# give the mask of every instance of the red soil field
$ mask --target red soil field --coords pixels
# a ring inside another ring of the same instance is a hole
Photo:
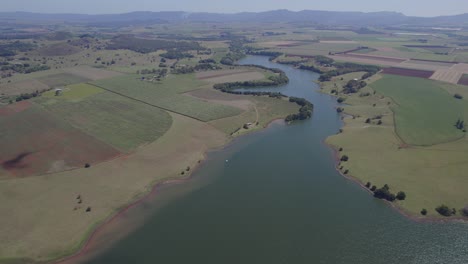
[[[465,74],[459,79],[458,84],[463,85],[464,85],[468,86],[468,75],[466,74]]]
[[[28,101],[23,101],[16,103],[3,107],[0,108],[0,117],[2,116],[6,116],[21,112],[27,109],[31,106],[31,103]]]
[[[434,71],[417,70],[413,69],[409,69],[392,67],[390,68],[386,68],[381,72],[385,74],[390,74],[403,76],[414,77],[425,78],[427,79],[431,77],[434,73]]]
[[[0,166],[12,176],[17,177],[23,177],[37,175],[83,167],[87,163],[94,164],[120,156],[120,152],[108,145],[82,132],[37,106],[33,105],[26,110],[17,113],[4,116],[0,116],[0,127],[5,128],[0,139]]]

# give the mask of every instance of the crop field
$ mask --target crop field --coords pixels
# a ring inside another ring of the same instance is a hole
[[[240,81],[238,80],[247,81],[261,80],[265,78],[265,75],[259,71],[245,70],[239,69],[241,70],[222,70],[206,72],[201,72],[196,74],[197,79],[206,81],[212,83],[222,83]]]
[[[468,74],[463,74],[461,78],[459,79],[458,84],[464,85],[468,86]]]
[[[109,92],[104,91],[94,86],[83,84],[72,86],[71,91],[65,91],[63,96],[53,97],[43,96],[37,100],[48,110],[83,131],[123,152],[129,152],[141,145],[154,141],[167,132],[171,125],[172,120],[169,114],[161,109],[144,104]]]
[[[0,145],[0,163],[3,169],[9,173],[0,177],[6,177],[10,176],[19,177],[48,173],[79,167],[83,167],[85,163],[94,163],[110,159],[119,155],[119,151],[104,143],[74,128],[38,106],[33,105],[21,111],[11,114],[0,116],[0,126],[5,129],[1,130]]]
[[[42,77],[38,78],[37,80],[41,82],[52,88],[59,87],[67,85],[85,82],[91,80],[86,78],[67,73],[57,73],[59,74],[55,74]]]
[[[135,75],[129,75],[93,82],[95,85],[134,99],[142,101],[146,103],[203,121],[208,121],[226,117],[238,115],[242,112],[240,109],[215,103],[211,103],[195,98],[181,94],[193,90],[207,84],[196,79],[194,74],[190,75],[184,75],[170,76],[162,82],[155,83],[140,79]]]
[[[438,70],[434,72],[434,74],[429,78],[431,79],[446,82],[454,84],[457,84],[461,78],[463,74],[462,72],[459,72],[451,70]]]
[[[338,54],[340,55],[336,55],[328,56],[331,58],[337,61],[351,62],[365,64],[370,64],[384,66],[396,66],[400,64],[402,62],[394,61],[395,60],[378,59],[374,57],[364,56],[360,57],[352,56],[348,56],[351,54]]]
[[[437,82],[418,78],[393,75],[386,75],[381,79],[372,84],[372,88],[383,95],[391,98],[397,104],[393,107],[395,122],[396,132],[405,143],[412,145],[426,146],[443,143],[455,140],[463,137],[464,133],[454,127],[458,118],[463,118],[463,109],[452,96],[440,87]]]
[[[66,74],[67,73],[87,79],[92,80],[97,80],[115,77],[120,75],[122,74],[114,71],[110,71],[102,69],[94,68],[93,67],[79,66],[81,67],[67,68],[63,70]]]
[[[49,86],[46,85],[36,80],[23,80],[25,81],[21,81],[13,83],[2,85],[0,85],[0,94],[12,96],[10,95],[18,95],[22,93],[32,93],[36,91],[41,91],[49,89]]]
[[[57,99],[64,100],[64,99],[72,101],[78,101],[92,95],[97,94],[103,92],[103,90],[91,85],[82,83],[81,84],[77,84],[69,85],[63,88],[61,94],[58,96],[55,95],[55,91],[52,90],[44,93],[42,96],[48,98],[52,98],[55,100],[47,100],[51,103],[52,103]]]
[[[412,69],[402,68],[390,67],[392,68],[386,68],[381,72],[384,74],[388,74],[395,75],[412,77],[425,78],[427,79],[431,77],[434,73],[434,71],[429,71]]]

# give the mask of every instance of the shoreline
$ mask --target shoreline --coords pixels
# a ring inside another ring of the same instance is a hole
[[[200,167],[206,163],[208,154],[211,153],[224,150],[230,146],[236,141],[247,135],[264,132],[265,130],[270,128],[274,123],[280,123],[287,125],[282,118],[271,119],[265,126],[233,137],[228,135],[228,140],[222,146],[209,149],[203,153],[203,159],[198,163],[196,163],[190,174],[182,178],[174,179],[176,178],[171,178],[157,182],[149,186],[149,191],[143,194],[135,200],[131,201],[120,209],[118,209],[99,223],[87,234],[87,238],[83,239],[80,247],[73,254],[54,260],[48,261],[48,263],[58,264],[75,263],[74,261],[83,257],[93,248],[91,244],[97,237],[107,226],[116,221],[125,214],[129,210],[142,204],[145,200],[158,194],[161,187],[165,187],[173,185],[177,185],[189,182],[193,179],[194,175],[200,168]]]
[[[419,216],[414,213],[410,212],[406,210],[402,207],[397,204],[383,199],[378,199],[384,202],[390,207],[401,215],[415,222],[420,223],[455,223],[453,222],[462,223],[468,223],[468,217],[459,216],[455,217],[448,217],[444,218],[435,216]],[[335,162],[335,170],[342,176],[346,179],[351,181],[355,183],[367,192],[372,195],[371,199],[377,199],[373,197],[373,192],[364,185],[357,177],[350,174],[345,174],[339,169],[340,159],[339,151],[336,146],[329,143],[324,139],[323,143],[332,150],[332,155]],[[343,124],[342,128],[346,126]]]

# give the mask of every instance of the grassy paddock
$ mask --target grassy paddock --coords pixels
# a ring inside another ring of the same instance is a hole
[[[105,88],[118,93],[168,110],[195,118],[204,121],[208,121],[240,114],[242,110],[232,107],[214,103],[210,103],[199,99],[183,95],[181,94],[196,89],[207,84],[196,79],[194,74],[188,75],[172,75],[163,81],[154,83],[139,79],[137,75],[129,75],[93,82],[97,86]]]
[[[396,130],[401,139],[408,144],[424,146],[452,141],[460,138],[465,134],[454,126],[458,118],[464,119],[463,109],[453,97],[448,93],[435,81],[418,78],[389,75],[385,75],[383,78],[372,84],[372,88],[383,95],[391,98],[397,105],[392,108],[395,113]]]
[[[345,98],[344,112],[354,116],[345,118],[345,125],[342,133],[329,137],[326,141],[337,149],[343,148],[339,155],[349,155],[349,161],[341,163],[342,171],[349,170],[348,174],[355,178],[363,184],[368,182],[379,187],[388,184],[392,192],[405,191],[407,195],[407,200],[396,202],[402,209],[418,216],[422,208],[427,208],[429,216],[438,217],[434,208],[443,203],[455,208],[460,209],[467,204],[465,187],[468,183],[468,178],[464,177],[468,167],[466,160],[466,151],[468,151],[468,142],[466,138],[446,143],[429,146],[406,146],[396,134],[392,109],[399,107],[390,98],[384,97],[379,93],[373,94],[373,87],[381,81],[389,82],[389,90],[395,83],[391,80],[402,77],[386,76],[382,77],[377,75],[370,80],[371,85],[361,89],[363,93],[369,92],[370,96],[363,96],[359,93],[347,95],[340,94],[337,96]],[[359,76],[359,72],[342,76],[344,80],[336,77],[329,82],[324,83],[322,92],[329,93],[335,88],[334,83],[339,87],[348,81]],[[440,89],[447,94],[460,93],[465,95],[463,87],[433,82]],[[465,98],[451,103],[457,105],[466,105]],[[468,114],[468,108],[460,107],[460,114]],[[378,126],[376,116],[382,116],[382,124]],[[409,96],[415,100],[419,100],[417,96]],[[365,123],[369,117],[371,122]],[[406,90],[399,91],[403,94]]]

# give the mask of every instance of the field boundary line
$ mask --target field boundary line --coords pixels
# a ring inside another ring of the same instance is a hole
[[[88,84],[104,90],[109,92],[126,98],[134,101],[142,103],[146,105],[160,109],[176,114],[189,118],[205,123],[207,122],[204,120],[190,116],[186,114],[181,113],[173,110],[150,103],[147,102],[142,100],[131,97],[115,91],[113,91],[107,88],[91,83],[86,83]]]

